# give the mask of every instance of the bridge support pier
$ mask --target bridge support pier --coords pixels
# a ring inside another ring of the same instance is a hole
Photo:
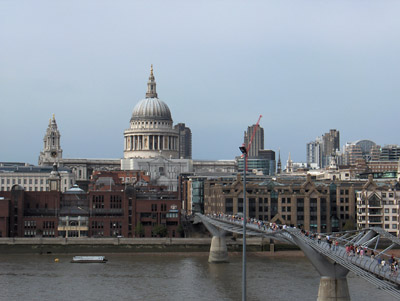
[[[315,250],[303,240],[305,239],[292,234],[292,238],[301,249],[319,273],[321,275],[317,301],[350,301],[350,296],[347,281],[347,275],[349,270],[331,260]]]
[[[225,235],[221,235],[217,236],[213,236],[212,238],[208,262],[213,263],[224,263],[229,262],[228,258],[228,254]]]
[[[334,278],[322,276],[320,280],[320,284],[318,293],[318,297],[317,301],[350,301],[350,296],[346,277],[342,278]]]

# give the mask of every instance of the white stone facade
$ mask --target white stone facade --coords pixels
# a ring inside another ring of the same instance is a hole
[[[36,167],[32,167],[32,171],[25,171],[30,168],[28,167],[23,171],[0,171],[0,191],[11,191],[11,188],[15,185],[19,185],[23,187],[27,191],[50,191],[49,181],[48,180],[50,175],[51,169],[46,172],[40,171],[34,171],[38,169]],[[59,171],[61,179],[60,186],[61,184],[61,191],[65,191],[72,187],[75,183],[75,176],[73,173],[65,171]]]
[[[133,158],[121,160],[121,170],[141,170],[146,172],[150,177],[152,184],[157,185],[165,186],[171,191],[177,191],[178,187],[178,176],[182,173],[187,173],[192,172],[193,168],[192,164],[192,160],[188,159],[168,159],[160,156],[156,158],[138,159]]]

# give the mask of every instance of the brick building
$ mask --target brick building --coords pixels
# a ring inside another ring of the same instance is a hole
[[[305,177],[301,177],[289,179],[267,180],[249,180],[246,185],[246,200],[248,217],[302,227],[308,230],[320,232],[328,232],[342,230],[348,220],[355,225],[356,217],[356,190],[362,189],[363,181],[318,181],[312,180],[310,174]],[[204,213],[218,213],[235,214],[243,211],[243,184],[240,174],[233,182],[230,178],[224,179],[223,177],[204,180]]]
[[[177,237],[180,218],[181,203],[176,192],[167,192],[164,187],[149,186],[148,181],[148,176],[139,171],[117,172],[96,172],[89,186],[89,191],[85,192],[76,185],[64,192],[60,192],[60,178],[58,172],[54,171],[49,179],[53,191],[25,191],[22,186],[14,185],[10,191],[0,192],[0,237],[115,237],[119,236],[132,237],[137,233],[144,237],[161,236]],[[144,231],[135,231],[136,227],[142,227]],[[161,228],[163,232],[155,232]]]

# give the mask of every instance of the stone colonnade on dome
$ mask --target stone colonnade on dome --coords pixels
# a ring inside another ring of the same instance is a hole
[[[124,147],[125,151],[129,151],[152,150],[159,151],[166,150],[171,150],[178,151],[178,136],[174,135],[152,135],[134,134],[132,135],[125,135],[125,145]]]

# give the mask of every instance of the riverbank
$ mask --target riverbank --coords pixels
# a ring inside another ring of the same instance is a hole
[[[164,253],[209,252],[211,242],[211,238],[0,238],[0,253],[25,253],[48,254],[73,254],[77,253],[86,254],[123,253]],[[253,238],[248,238],[246,244],[248,252],[272,253],[271,251],[277,251],[300,250],[296,247],[288,244],[272,244],[269,239]],[[240,252],[242,249],[242,241],[239,239],[235,240],[227,239],[227,247],[229,252]]]

